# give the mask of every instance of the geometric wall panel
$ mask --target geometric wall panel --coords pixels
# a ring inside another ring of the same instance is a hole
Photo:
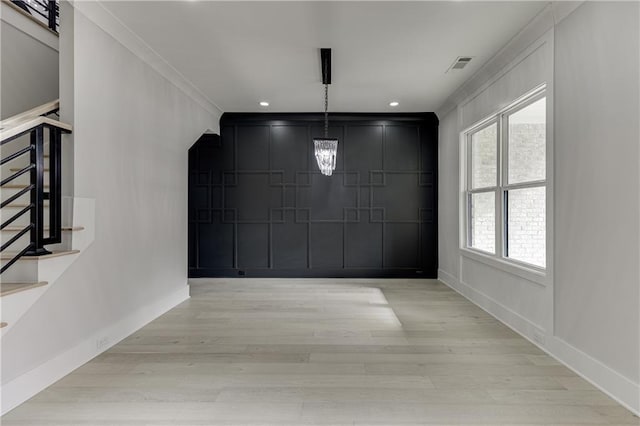
[[[419,224],[415,223],[385,223],[385,229],[384,262],[386,267],[393,268],[416,268],[419,261],[419,239],[414,237],[419,236]]]
[[[382,245],[382,223],[370,223],[368,215],[363,215],[361,221],[354,223],[347,223],[345,227],[346,236],[345,241],[345,266],[348,268],[358,268],[379,269],[383,268]]]
[[[343,235],[344,227],[342,223],[310,223],[310,258],[311,268],[315,270],[335,270],[342,269],[343,265]]]
[[[189,277],[233,276],[296,277],[435,277],[437,265],[437,143],[438,121],[434,114],[331,114],[329,136],[339,138],[337,166],[331,177],[321,175],[314,159],[312,138],[323,135],[322,114],[226,114],[221,118],[221,135],[204,135],[189,151]]]

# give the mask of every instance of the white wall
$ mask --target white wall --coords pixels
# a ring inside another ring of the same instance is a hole
[[[439,160],[438,181],[438,240],[439,250],[438,254],[439,272],[444,272],[458,279],[460,265],[459,242],[459,214],[458,207],[460,187],[459,172],[459,143],[457,143],[459,137],[458,110],[454,109],[443,117],[439,117],[439,130],[438,153]]]
[[[484,262],[482,257],[460,250],[460,212],[459,207],[462,203],[460,181],[460,132],[509,105],[513,101],[547,82],[547,96],[553,98],[553,32],[549,30],[531,44],[503,69],[478,86],[476,92],[459,102],[458,107],[441,118],[439,180],[439,204],[440,276],[444,281],[460,283],[458,289],[483,299],[483,303],[500,310],[503,318],[516,326],[519,331],[532,338],[552,332],[552,289],[550,277],[553,273],[552,250],[548,253],[548,278],[535,281],[524,276],[514,274],[506,270]],[[551,133],[549,129],[548,134],[550,140]]]
[[[555,330],[558,337],[602,361],[633,381],[640,382],[640,305],[640,270],[639,211],[640,81],[639,6],[638,2],[612,4],[588,2],[563,21],[556,29],[555,73],[556,85],[556,255]]]
[[[61,76],[59,86],[59,94],[60,106],[59,115],[61,121],[73,126],[75,117],[74,102],[74,82],[75,78],[74,61],[74,16],[73,7],[68,1],[64,0],[59,3],[60,17],[60,27],[65,31],[61,31],[59,38],[59,42],[60,50],[64,53],[60,56],[59,65],[59,72]],[[63,146],[62,155],[62,193],[63,197],[73,197],[74,191],[74,137],[74,133],[62,135]]]
[[[640,411],[640,301],[639,156],[640,134],[638,127],[640,88],[639,28],[640,13],[638,3],[585,2],[569,14],[558,12],[553,5],[499,53],[493,61],[500,69],[490,63],[465,85],[440,110],[439,173],[439,275],[442,280],[527,337],[634,411]],[[460,249],[459,224],[460,187],[459,136],[464,128],[500,109],[544,80],[551,83],[548,95],[552,130],[549,140],[554,166],[549,172],[551,213],[549,218],[553,235],[546,283],[537,284],[512,270],[500,268],[472,256],[465,256]],[[544,45],[539,44],[545,37],[550,41]],[[505,57],[511,58],[505,67]]]
[[[169,307],[187,297],[187,150],[206,129],[217,131],[219,114],[207,109],[118,42],[80,12],[76,11],[72,22],[75,39],[73,44],[73,63],[75,82],[73,90],[74,114],[74,134],[75,196],[96,199],[96,233],[94,242],[18,323],[2,339],[2,381],[17,383],[33,369],[41,376],[63,374],[86,360],[83,356],[100,352],[95,340],[106,338],[109,346],[158,314],[158,306]],[[82,357],[72,351],[80,347],[85,348]],[[64,358],[58,365],[52,361],[58,354]]]
[[[58,98],[58,59],[57,38],[52,34],[15,10],[3,1],[0,5],[2,16],[0,23],[0,119],[4,119],[20,113]]]

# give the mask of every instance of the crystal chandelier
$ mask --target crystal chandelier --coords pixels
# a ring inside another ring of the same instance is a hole
[[[330,177],[336,165],[338,138],[328,138],[328,86],[330,83],[330,71],[331,49],[321,49],[322,70],[323,82],[325,90],[324,93],[324,138],[314,138],[314,150],[317,163],[322,174]]]

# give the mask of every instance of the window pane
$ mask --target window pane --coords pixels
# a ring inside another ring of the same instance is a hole
[[[507,193],[507,212],[508,216],[507,223],[507,247],[508,257],[542,267],[546,267],[546,187],[540,187],[511,190]]]
[[[472,181],[471,183],[472,189],[497,186],[497,125],[495,123],[477,132],[472,134],[470,147],[471,155],[471,171]]]
[[[542,98],[508,117],[508,182],[511,184],[545,179],[546,171],[546,99]]]
[[[488,192],[486,193],[477,193],[471,194],[470,205],[470,228],[469,233],[470,239],[469,243],[470,247],[476,248],[491,253],[495,253],[495,192]]]

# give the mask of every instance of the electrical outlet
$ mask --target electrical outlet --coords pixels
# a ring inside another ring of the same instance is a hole
[[[109,338],[107,337],[103,337],[101,338],[96,340],[96,349],[99,351],[103,351],[108,348],[109,344]]]

